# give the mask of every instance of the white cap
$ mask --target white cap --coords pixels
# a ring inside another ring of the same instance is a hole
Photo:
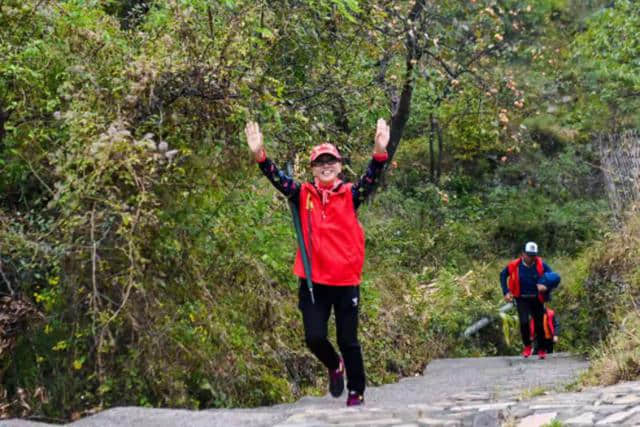
[[[531,241],[525,244],[524,251],[527,255],[537,255],[538,253],[538,246],[535,242]]]

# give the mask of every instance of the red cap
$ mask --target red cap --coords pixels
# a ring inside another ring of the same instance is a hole
[[[311,151],[310,161],[312,162],[317,159],[320,155],[325,154],[329,154],[335,157],[340,160],[342,159],[337,149],[333,144],[328,143],[324,143],[314,147]]]

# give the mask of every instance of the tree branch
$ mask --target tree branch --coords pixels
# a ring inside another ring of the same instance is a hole
[[[0,258],[0,274],[5,282],[11,295],[15,295],[15,293],[12,287],[10,282],[4,272],[2,268],[2,261]]]

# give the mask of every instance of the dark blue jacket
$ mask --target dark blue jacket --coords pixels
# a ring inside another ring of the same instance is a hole
[[[519,270],[520,290],[520,297],[531,296],[538,296],[537,284],[542,282],[542,278],[538,273],[535,262],[528,268],[523,261],[518,266]],[[501,287],[504,295],[509,291],[507,284],[507,280],[509,275],[507,266],[505,267],[500,274]],[[556,286],[550,285],[546,285],[549,289],[545,294],[545,301],[549,301],[551,290]],[[551,268],[545,263],[543,261],[543,269],[544,273],[551,272]]]

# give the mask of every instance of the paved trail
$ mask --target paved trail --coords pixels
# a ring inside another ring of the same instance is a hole
[[[435,360],[427,366],[423,376],[404,379],[397,383],[367,389],[365,406],[361,408],[345,408],[346,396],[334,400],[331,396],[302,398],[297,403],[250,409],[221,409],[198,411],[128,407],[114,408],[69,424],[72,427],[109,427],[232,426],[248,427],[267,426],[297,427],[322,426],[499,426],[539,426],[556,418],[566,425],[640,425],[640,382],[624,383],[613,387],[588,389],[578,393],[563,393],[565,385],[575,380],[580,372],[587,367],[587,361],[565,354],[553,354],[546,361],[535,358],[506,357],[447,359]],[[18,420],[0,421],[0,426],[13,427],[42,427],[46,424]]]

